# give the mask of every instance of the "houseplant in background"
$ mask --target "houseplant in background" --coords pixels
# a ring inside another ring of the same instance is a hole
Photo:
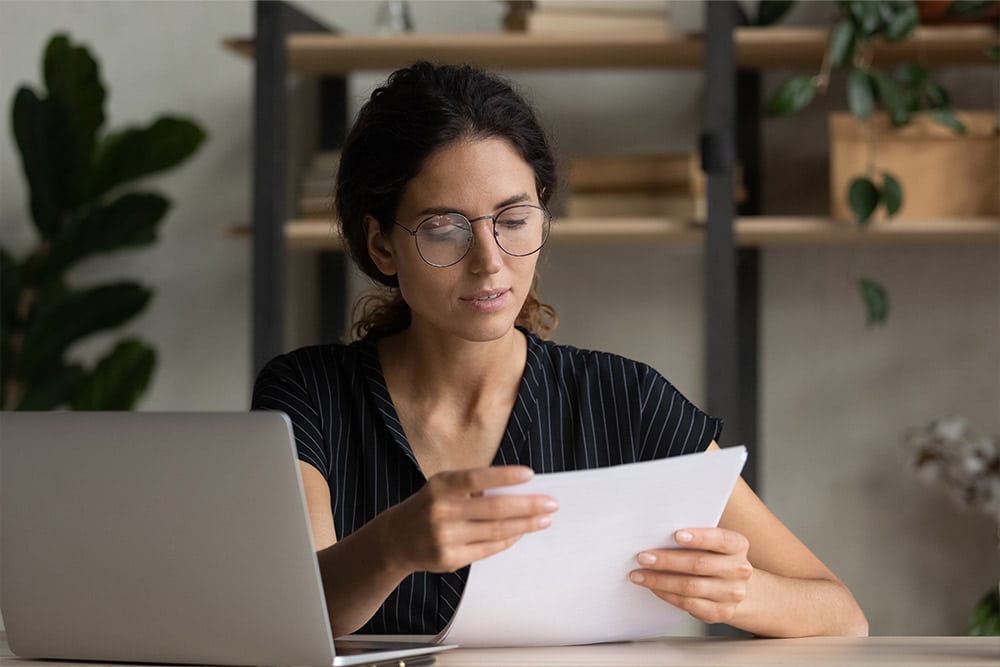
[[[831,193],[833,197],[845,196],[857,225],[864,229],[880,209],[887,218],[894,216],[904,205],[904,187],[894,174],[876,169],[876,133],[870,128],[880,110],[895,128],[903,127],[920,115],[926,115],[956,133],[965,133],[965,127],[952,108],[949,94],[918,60],[901,63],[891,71],[879,69],[872,63],[875,44],[901,42],[911,37],[921,18],[919,3],[905,0],[841,0],[836,3],[838,13],[832,28],[821,68],[818,74],[794,76],[780,85],[767,102],[765,111],[772,116],[788,115],[804,108],[819,94],[827,92],[833,69],[844,69],[847,105],[851,115],[867,127],[868,158],[865,172],[850,178],[846,193]],[[866,306],[868,323],[883,323],[888,316],[889,302],[886,290],[878,281],[868,276],[858,276],[857,285]],[[971,20],[994,11],[998,3],[994,1],[958,1],[947,3],[945,11],[957,21]],[[763,1],[759,14],[778,17],[794,3]],[[988,54],[997,60],[997,50],[994,46]]]
[[[204,131],[193,121],[163,115],[147,126],[104,131],[106,92],[97,62],[85,46],[72,43],[67,35],[54,35],[47,44],[42,61],[45,90],[38,92],[28,87],[19,88],[12,103],[11,122],[29,193],[30,211],[39,242],[19,258],[9,249],[0,245],[0,409],[43,410],[65,407],[84,410],[131,410],[150,382],[157,361],[153,347],[136,337],[121,338],[91,366],[71,358],[72,346],[88,336],[119,327],[144,310],[152,295],[152,289],[128,280],[96,285],[72,285],[67,274],[78,265],[97,256],[153,243],[171,202],[163,195],[144,189],[127,188],[141,178],[175,167],[193,154],[206,137]]]

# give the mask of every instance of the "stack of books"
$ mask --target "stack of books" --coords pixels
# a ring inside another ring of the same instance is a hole
[[[669,4],[668,0],[535,0],[534,7],[526,15],[526,32],[538,34],[595,33],[611,33],[650,37],[666,37],[671,35]]]
[[[315,153],[303,173],[299,182],[296,203],[297,216],[302,219],[322,219],[329,220],[334,217],[334,199],[335,185],[340,156],[339,151],[323,151]]]
[[[706,214],[705,177],[701,169],[699,157],[696,153],[674,153],[670,154],[597,156],[579,157],[568,161],[568,177],[570,194],[567,200],[566,216],[579,218],[608,217],[675,217],[704,221]]]

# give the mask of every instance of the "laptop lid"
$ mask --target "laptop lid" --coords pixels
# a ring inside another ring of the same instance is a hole
[[[25,657],[110,661],[229,665],[353,665],[427,653],[443,648],[429,644],[398,646],[362,655],[336,657],[302,491],[290,423],[282,413],[162,413],[0,413],[0,601],[11,651]]]

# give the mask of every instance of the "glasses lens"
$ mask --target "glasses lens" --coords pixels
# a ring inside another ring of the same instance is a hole
[[[496,217],[495,227],[497,242],[504,251],[511,255],[518,256],[523,256],[532,254],[541,248],[547,238],[549,227],[549,215],[543,210],[537,206],[514,206],[504,210]]]
[[[439,267],[449,266],[456,263],[462,259],[468,251],[473,239],[470,223],[465,217],[459,214],[444,215],[434,216],[425,220],[418,226],[415,236],[418,251],[423,259],[428,263]]]

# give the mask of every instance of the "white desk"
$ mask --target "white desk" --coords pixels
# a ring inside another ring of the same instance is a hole
[[[568,647],[494,649],[457,649],[439,654],[437,664],[441,667],[756,667],[761,665],[840,667],[969,667],[1000,666],[1000,637],[875,637],[862,639],[842,638],[818,638],[775,640],[758,640],[691,637],[677,637],[659,641]],[[44,662],[14,658],[8,649],[5,634],[0,632],[0,667],[98,667],[99,663]]]
[[[693,637],[677,637],[657,641],[570,647],[497,649],[457,649],[439,655],[437,664],[443,667],[752,667],[764,665],[842,667],[913,667],[922,665],[944,667],[1000,666],[1000,637],[900,637],[783,639],[779,640]]]

